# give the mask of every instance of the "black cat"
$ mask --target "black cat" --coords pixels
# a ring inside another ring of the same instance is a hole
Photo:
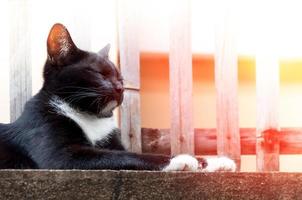
[[[42,89],[26,103],[23,114],[12,124],[0,124],[0,168],[69,169],[104,169],[161,170],[169,171],[174,170],[196,170],[200,166],[207,167],[206,159],[201,159],[201,165],[194,157],[187,155],[180,155],[173,158],[166,156],[146,154],[136,154],[125,151],[120,139],[120,132],[112,116],[113,109],[120,105],[123,99],[123,79],[114,65],[108,58],[109,45],[96,54],[78,49],[73,42],[67,29],[61,24],[55,24],[50,31],[47,42],[48,57],[44,67],[44,83]]]

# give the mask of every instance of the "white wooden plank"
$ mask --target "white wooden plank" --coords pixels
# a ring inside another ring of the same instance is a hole
[[[171,4],[170,33],[170,52],[169,56],[170,74],[170,94],[171,134],[171,153],[174,155],[184,153],[194,154],[194,133],[193,129],[192,86],[192,61],[191,38],[191,2],[188,0],[176,0]]]
[[[90,0],[89,10],[91,10],[90,17],[88,20],[90,20],[92,25],[91,30],[91,40],[92,51],[96,52],[109,43],[111,46],[109,54],[110,60],[116,64],[118,63],[118,28],[117,23],[118,21],[117,16],[118,18],[117,0],[108,1],[104,0],[100,1],[101,0]]]
[[[141,136],[141,128],[140,123],[141,125],[140,110],[140,96],[138,91],[134,90],[126,90],[124,96],[124,100],[122,104],[120,112],[121,116],[120,118],[121,122],[122,140],[122,142],[124,145],[129,151],[138,152],[138,153],[142,151]]]
[[[279,141],[278,137],[279,125],[279,114],[278,110],[279,98],[279,67],[278,60],[276,57],[269,55],[269,51],[268,54],[258,55],[256,59],[256,79],[257,101],[257,118],[256,131],[257,143],[256,147],[257,161],[257,171],[279,171]]]
[[[229,15],[229,10],[225,10],[225,12],[219,20],[220,20],[217,26],[216,40],[215,57],[215,74],[216,96],[216,112],[217,134],[217,154],[228,156],[235,160],[237,165],[237,170],[240,170],[240,153],[241,155],[238,112],[238,96],[237,92],[238,84],[238,59],[236,43],[235,37],[236,39],[235,20]]]
[[[10,111],[9,100],[10,102],[9,95],[9,35],[8,10],[8,0],[3,0],[5,1],[0,1],[0,22],[1,26],[0,37],[0,67],[1,71],[0,76],[0,97],[1,95],[0,102],[0,108],[1,112],[0,117],[0,123],[7,123],[11,120],[9,120]]]
[[[98,0],[90,0],[89,11],[90,9],[90,18],[87,20],[91,21],[92,26],[91,27],[91,47],[93,52],[97,52],[109,43],[111,47],[109,53],[109,57],[112,62],[118,67],[118,32],[117,19],[118,15],[117,2],[116,0],[109,1],[103,0],[102,1]],[[119,121],[119,108],[114,111],[114,116],[117,122]]]
[[[9,2],[9,13],[10,11],[9,20],[9,43],[9,52],[10,74],[10,120],[15,121],[20,115],[22,113],[25,102],[31,97],[32,93],[31,63],[31,53],[30,20],[30,5],[29,0],[13,0]]]
[[[256,26],[259,31],[256,35],[255,40],[257,48],[256,57],[256,95],[257,105],[256,132],[256,165],[257,171],[279,171],[279,150],[280,152],[279,133],[280,128],[279,125],[279,63],[278,59],[279,43],[279,38],[277,33],[280,27],[278,23],[274,23],[276,19],[275,19],[274,15],[267,15],[267,9],[264,9],[270,4],[267,2],[263,2],[263,7],[259,8],[258,11],[259,15]],[[267,24],[271,24],[268,28]],[[266,16],[261,18],[260,16]],[[276,10],[271,11],[275,12]]]
[[[137,152],[141,152],[141,133],[140,129],[141,125],[140,112],[140,98],[139,94],[140,84],[140,75],[139,52],[138,38],[139,34],[139,18],[138,14],[139,6],[139,0],[128,0],[130,1],[118,0],[118,7],[119,38],[120,62],[120,69],[124,79],[124,84],[125,90],[124,95],[124,99],[123,103],[121,107],[121,122],[122,140],[127,150]]]

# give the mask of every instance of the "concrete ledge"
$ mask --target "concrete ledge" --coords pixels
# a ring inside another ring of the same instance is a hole
[[[302,173],[199,173],[177,172],[169,173],[141,171],[91,171],[69,170],[71,171],[51,170],[2,170],[0,173],[0,199],[86,199],[151,199],[236,199],[302,199]]]

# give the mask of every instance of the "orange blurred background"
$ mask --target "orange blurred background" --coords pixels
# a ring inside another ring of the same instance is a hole
[[[164,53],[146,53],[141,53],[141,90],[142,112],[142,126],[152,128],[169,128],[169,67],[168,54]],[[216,112],[214,74],[214,59],[212,55],[205,55],[195,54],[193,57],[193,94],[194,116],[194,126],[197,128],[215,128]],[[281,127],[302,127],[302,104],[302,59],[282,59],[280,63],[280,123]],[[238,91],[240,118],[240,127],[255,127],[256,109],[255,67],[255,57],[239,56],[238,67],[238,81],[239,79]]]

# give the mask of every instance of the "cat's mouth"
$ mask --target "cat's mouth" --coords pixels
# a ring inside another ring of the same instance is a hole
[[[113,110],[118,106],[118,102],[114,100],[115,101],[111,101],[108,103],[107,104],[103,109],[101,109],[98,115],[99,118],[109,117],[113,116]]]
[[[118,105],[117,106],[121,105],[123,101],[124,95],[123,93],[119,93],[116,99]]]

